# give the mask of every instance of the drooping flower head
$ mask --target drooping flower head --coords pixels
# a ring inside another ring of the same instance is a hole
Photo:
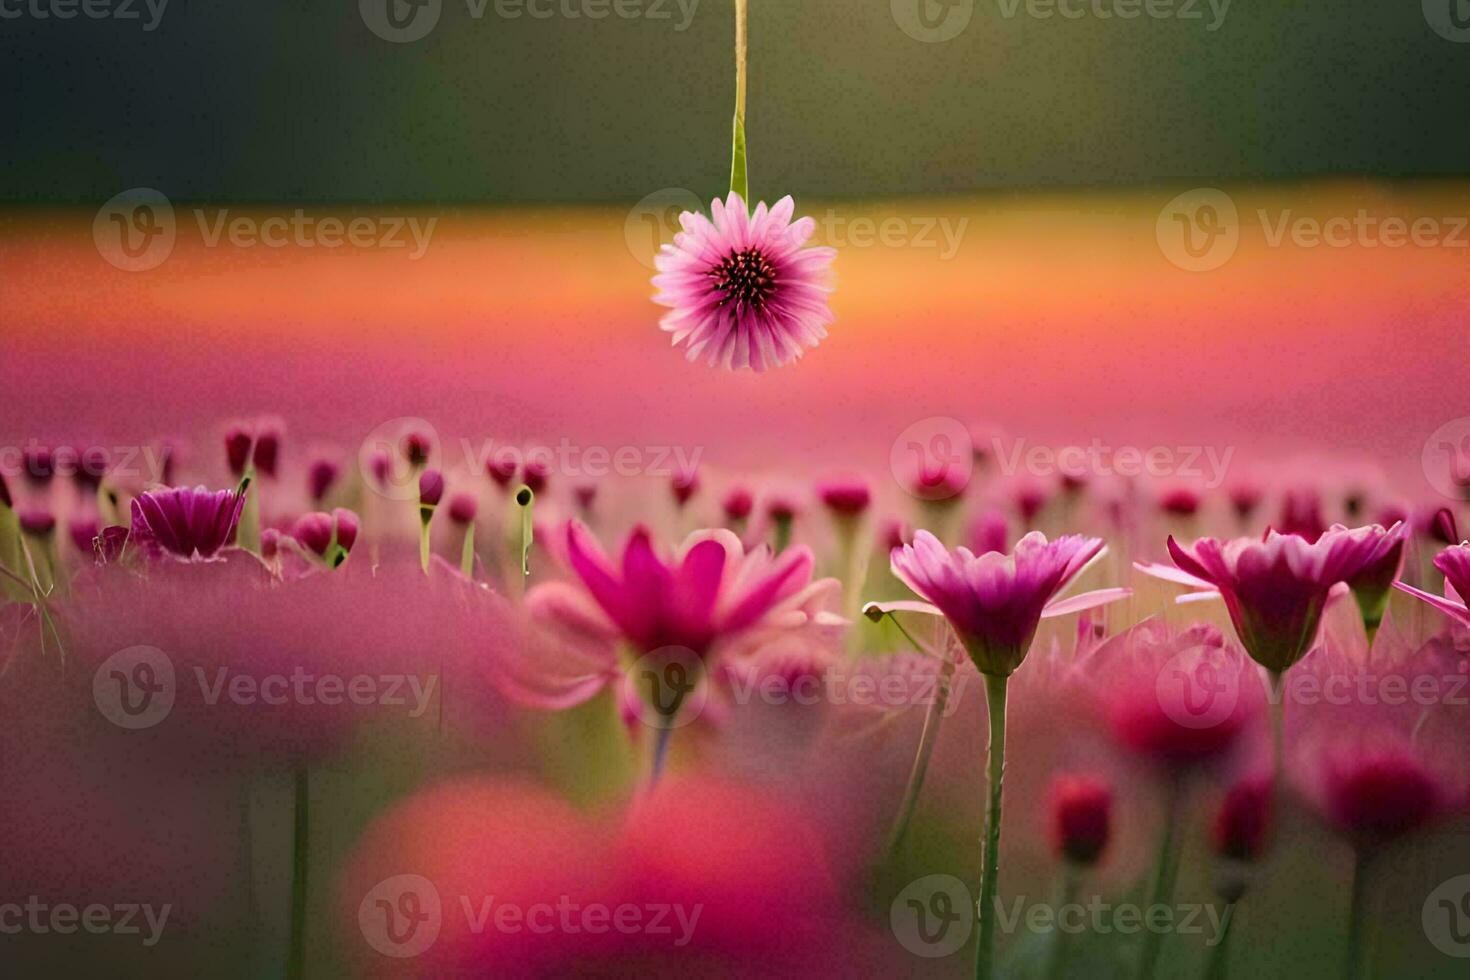
[[[163,489],[141,494],[131,502],[131,539],[155,555],[167,554],[186,561],[213,559],[233,539],[246,499],[244,490],[210,491],[202,487]]]
[[[752,215],[740,196],[732,191],[725,201],[713,200],[710,217],[687,211],[680,216],[682,231],[657,255],[654,302],[671,310],[660,320],[660,328],[672,335],[673,345],[685,347],[689,361],[704,360],[708,365],[759,371],[791,363],[819,344],[833,318],[826,299],[831,290],[825,279],[837,252],[830,248],[804,247],[817,226],[810,216],[793,222],[794,202],[788,195],[769,208],[760,202]]]
[[[1157,566],[1139,566],[1144,572],[1206,590],[1219,590],[1238,635],[1251,657],[1274,674],[1282,674],[1304,656],[1314,643],[1331,587],[1359,574],[1394,544],[1386,530],[1377,525],[1348,530],[1337,526],[1310,542],[1302,536],[1269,530],[1263,538],[1240,538],[1225,542],[1207,537],[1184,547],[1170,535],[1167,548],[1183,576]]]
[[[977,556],[964,546],[950,553],[933,534],[920,529],[913,543],[891,552],[891,566],[895,575],[928,603],[877,603],[877,608],[884,611],[915,611],[944,615],[982,673],[1006,677],[1022,663],[1042,618],[1062,615],[1114,601],[1132,593],[1126,589],[1106,589],[1055,602],[1058,595],[1104,548],[1102,540],[1072,534],[1049,542],[1041,532],[1030,532],[1020,540],[1012,554],[989,553]]]

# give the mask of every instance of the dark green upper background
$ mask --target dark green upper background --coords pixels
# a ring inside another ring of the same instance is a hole
[[[492,0],[476,20],[467,0],[443,0],[437,26],[421,41],[391,44],[368,29],[356,0],[170,0],[155,31],[145,32],[146,0],[128,0],[143,20],[36,19],[29,6],[57,0],[0,0],[0,9],[23,16],[0,20],[0,120],[6,129],[0,199],[15,202],[96,202],[131,186],[153,186],[176,199],[527,202],[631,200],[668,185],[716,194],[726,180],[733,77],[731,0],[700,0],[685,31],[678,0],[527,0],[555,11],[548,19],[500,17]],[[750,126],[752,188],[756,195],[880,196],[1058,184],[1125,184],[1193,178],[1246,179],[1339,173],[1391,176],[1464,174],[1470,163],[1470,45],[1441,38],[1426,17],[1448,18],[1455,3],[1470,42],[1470,0],[1234,0],[1217,30],[1208,0],[1152,3],[1199,18],[1099,19],[1093,11],[1130,0],[1087,0],[1080,19],[1032,17],[1024,0],[975,0],[969,25],[950,41],[923,43],[899,26],[920,1],[934,24],[963,13],[931,0],[752,0]],[[623,11],[658,9],[668,19],[621,19]],[[563,14],[584,6],[610,12],[602,21]]]

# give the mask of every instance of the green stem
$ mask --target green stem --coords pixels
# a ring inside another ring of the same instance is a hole
[[[431,525],[435,507],[429,505],[419,504],[420,524],[420,554],[421,568],[426,574],[429,570],[431,557]]]
[[[294,815],[291,908],[291,926],[286,974],[287,980],[299,980],[305,975],[305,936],[308,890],[309,785],[307,766],[303,763],[297,767],[294,777]]]
[[[1179,776],[1171,774],[1166,784],[1165,822],[1161,835],[1155,866],[1148,907],[1171,904],[1178,875],[1178,850],[1177,827],[1183,787]],[[1150,980],[1154,975],[1163,935],[1148,929],[1144,934],[1137,975],[1140,980]]]
[[[1061,873],[1062,877],[1059,891],[1060,895],[1057,907],[1058,924],[1055,930],[1055,938],[1051,953],[1047,975],[1054,980],[1061,980],[1067,975],[1071,953],[1071,934],[1060,927],[1060,917],[1065,909],[1076,903],[1079,880],[1079,870],[1071,861],[1064,861]]]
[[[1350,913],[1347,942],[1347,958],[1345,976],[1348,980],[1363,980],[1370,975],[1370,925],[1368,910],[1369,875],[1372,853],[1365,845],[1356,850],[1351,894]]]
[[[1280,802],[1284,791],[1285,775],[1284,736],[1284,673],[1270,672],[1270,700],[1272,751],[1272,777],[1269,798],[1273,826],[1280,823]]]
[[[745,126],[746,108],[748,37],[747,24],[747,0],[734,0],[736,23],[735,55],[736,59],[736,92],[733,131],[732,164],[730,190],[738,195],[749,206],[749,191]]]
[[[979,935],[976,948],[975,973],[977,980],[989,980],[993,975],[995,935],[995,901],[998,883],[1005,745],[1007,676],[985,674],[985,678],[989,719],[988,758],[989,799],[979,905],[977,909]]]
[[[468,578],[473,578],[475,558],[475,525],[471,522],[465,529],[461,560],[461,571]]]
[[[1206,980],[1226,980],[1229,966],[1229,941],[1232,934],[1231,928],[1235,917],[1236,904],[1232,902],[1226,904],[1222,920],[1221,933],[1217,942],[1210,953],[1206,971]]]
[[[920,741],[897,820],[891,832],[887,847],[887,856],[890,861],[895,857],[905,837],[916,808],[950,692],[951,681],[956,667],[955,659],[947,650],[936,680],[935,693],[925,717]]]

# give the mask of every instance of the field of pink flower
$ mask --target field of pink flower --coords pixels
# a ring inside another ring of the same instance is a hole
[[[676,318],[672,338],[719,363],[770,359],[764,375],[690,365],[658,330],[652,275],[676,309],[705,310],[704,272],[660,262],[637,211],[440,212],[433,247],[417,262],[384,250],[219,248],[182,213],[172,256],[155,270],[127,273],[99,254],[89,212],[1,214],[0,643],[7,820],[0,834],[0,926],[24,975],[56,968],[219,976],[1458,976],[1470,947],[1470,612],[1465,385],[1461,256],[1448,249],[1285,248],[1245,235],[1229,264],[1204,274],[1179,267],[1159,245],[1151,196],[1063,195],[822,206],[813,245],[836,247],[829,336],[797,363],[775,366],[819,338],[818,314],[784,346],[727,348]],[[1331,185],[1235,193],[1243,214],[1308,200],[1317,213],[1463,211],[1464,188]],[[717,267],[719,290],[760,314],[776,270],[737,243]],[[901,212],[967,231],[952,254],[854,235]]]

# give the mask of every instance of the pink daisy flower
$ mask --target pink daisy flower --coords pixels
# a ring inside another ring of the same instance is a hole
[[[1178,570],[1148,563],[1134,563],[1145,574],[1202,590],[1187,599],[1222,597],[1238,635],[1251,658],[1278,676],[1300,660],[1313,646],[1330,590],[1385,560],[1385,555],[1400,544],[1397,533],[1374,525],[1353,529],[1335,526],[1312,542],[1297,534],[1281,534],[1271,529],[1264,538],[1240,538],[1226,542],[1207,537],[1183,547],[1170,535],[1167,546]]]
[[[732,369],[748,368],[759,371],[788,364],[819,344],[833,318],[827,302],[827,273],[837,252],[833,248],[804,247],[817,227],[811,216],[792,222],[794,202],[788,195],[769,208],[760,202],[752,215],[739,195],[732,191],[726,201],[712,201],[710,218],[692,211],[681,214],[682,231],[656,256],[655,303],[671,308],[660,321],[661,329],[671,334],[674,346],[684,346],[689,360]]]
[[[1008,677],[1024,660],[1041,619],[1077,612],[1121,599],[1133,594],[1126,588],[1103,589],[1059,601],[1056,597],[1105,549],[1102,540],[1070,534],[1049,542],[1039,531],[1026,534],[1010,555],[993,552],[977,556],[964,546],[951,553],[929,531],[919,530],[912,545],[892,550],[890,564],[895,575],[927,602],[887,602],[870,604],[869,608],[887,612],[905,611],[941,615],[948,621],[982,673]]]
[[[161,489],[139,495],[131,503],[131,537],[151,554],[160,555],[166,554],[186,561],[211,560],[233,540],[246,500],[245,492],[230,490],[212,492],[200,486],[193,488]]]

